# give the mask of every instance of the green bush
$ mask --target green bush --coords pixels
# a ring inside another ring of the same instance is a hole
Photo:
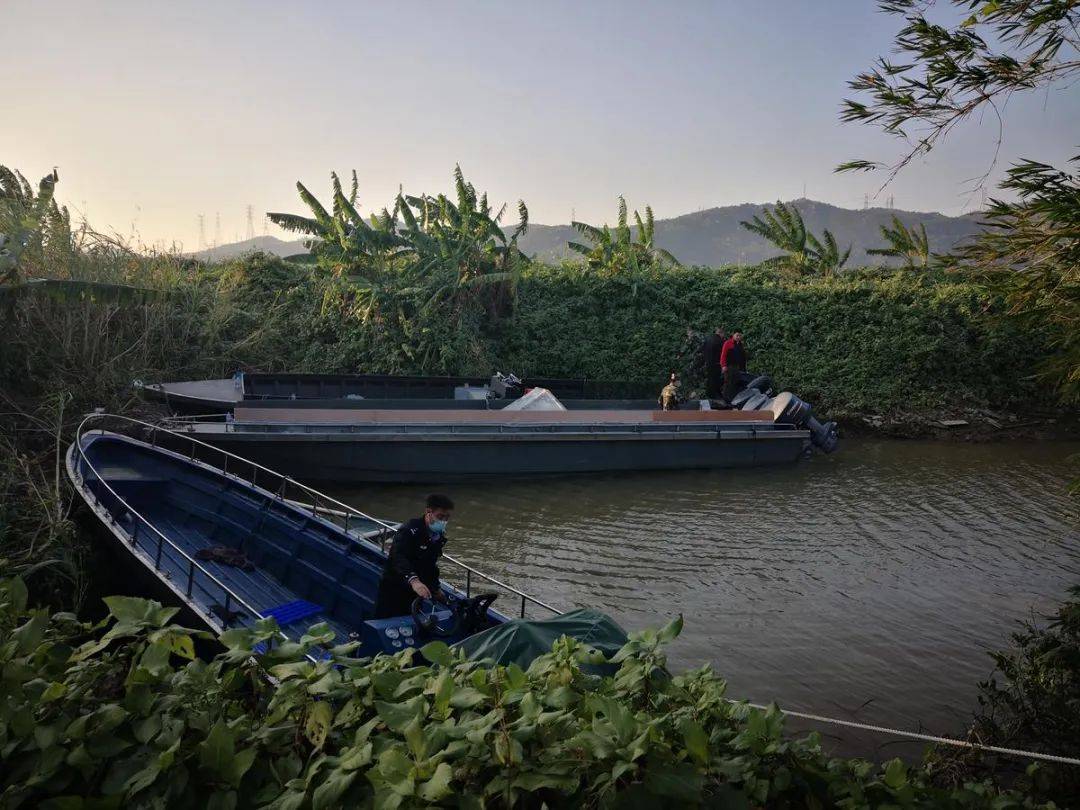
[[[661,648],[681,629],[681,618],[660,631],[637,632],[616,656],[617,674],[600,678],[581,671],[597,654],[566,637],[525,669],[469,662],[440,641],[425,646],[420,666],[410,652],[361,660],[350,658],[356,643],[333,646],[333,633],[325,625],[312,627],[299,643],[282,643],[253,659],[253,647],[276,634],[274,620],[224,633],[225,652],[208,662],[196,657],[195,643],[206,635],[169,624],[177,609],[130,597],[108,597],[109,619],[94,627],[70,615],[27,610],[27,590],[19,579],[0,580],[0,676],[0,806],[7,808],[172,807],[215,808],[442,807],[753,806],[786,807],[1026,807],[1032,802],[980,782],[945,791],[930,785],[925,773],[896,759],[880,767],[864,761],[829,759],[814,735],[796,742],[786,738],[779,710],[762,711],[725,699],[723,682],[705,668],[670,677]],[[306,652],[322,652],[328,658],[313,664]]]
[[[1069,598],[1043,624],[1025,620],[1020,631],[1012,634],[1012,648],[991,653],[996,667],[992,677],[979,684],[978,709],[969,736],[972,740],[988,744],[1080,759],[1080,586],[1072,587]],[[1033,796],[1049,798],[1070,807],[1080,806],[1080,766],[1041,762],[1021,770],[1016,760],[961,749],[942,748],[934,752],[930,765],[944,785],[987,776],[1009,779]]]
[[[894,409],[969,404],[1010,405],[1031,391],[1030,365],[1046,354],[1045,337],[1023,332],[1009,320],[993,318],[1002,305],[973,284],[946,279],[923,279],[909,272],[858,272],[825,279],[782,281],[757,269],[675,268],[661,272],[609,275],[586,272],[575,266],[533,268],[520,284],[515,314],[500,332],[497,364],[546,374],[654,381],[658,387],[674,366],[688,326],[703,332],[719,325],[745,332],[752,369],[770,373],[780,386],[793,390],[825,410],[882,412]]]

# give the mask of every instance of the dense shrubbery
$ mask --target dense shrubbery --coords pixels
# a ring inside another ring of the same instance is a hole
[[[529,667],[487,667],[465,660],[438,641],[423,648],[428,663],[415,666],[410,653],[360,660],[348,658],[354,644],[330,647],[333,634],[324,626],[313,626],[300,643],[288,643],[253,662],[251,647],[275,633],[273,621],[222,636],[228,651],[208,662],[195,657],[196,633],[169,624],[176,610],[127,596],[107,599],[111,618],[94,628],[69,615],[26,610],[26,588],[18,579],[0,582],[0,668],[4,698],[0,705],[0,805],[10,808],[155,807],[235,808],[416,807],[594,807],[598,806],[849,807],[1032,807],[1030,800],[975,782],[953,789],[935,788],[925,772],[894,760],[883,766],[827,758],[814,736],[797,742],[785,739],[781,714],[727,701],[723,683],[706,668],[673,677],[665,672],[662,644],[678,634],[681,619],[661,630],[636,633],[615,658],[617,674],[602,678],[583,673],[581,665],[597,655],[566,637]],[[330,659],[314,664],[303,653],[329,647]]]
[[[745,330],[753,367],[770,372],[778,382],[829,410],[853,412],[969,404],[1007,406],[1022,401],[1034,388],[1032,366],[1046,356],[1048,335],[1027,330],[1001,315],[1001,303],[974,284],[948,277],[919,277],[904,271],[865,270],[836,277],[789,281],[759,268],[675,268],[601,274],[571,263],[556,267],[533,264],[518,281],[513,312],[495,320],[480,302],[459,301],[431,302],[422,287],[388,284],[372,295],[362,295],[332,276],[289,277],[289,264],[256,255],[212,271],[231,281],[222,291],[235,308],[234,322],[251,313],[249,351],[223,353],[255,367],[334,372],[437,373],[487,373],[496,368],[543,375],[635,380],[659,384],[679,365],[688,326],[703,331],[717,325]],[[258,319],[262,312],[275,314],[270,324]]]
[[[636,275],[603,276],[568,267],[533,269],[521,283],[516,313],[504,330],[498,358],[505,365],[551,374],[578,374],[594,377],[662,380],[673,367],[688,325],[703,331],[716,324],[745,331],[752,368],[770,372],[777,381],[827,409],[880,412],[899,407],[970,403],[1008,404],[1024,392],[1031,361],[1043,353],[1041,338],[989,317],[997,305],[973,285],[954,280],[928,280],[903,271],[853,273],[833,278],[786,282],[758,268],[738,269],[683,268]]]

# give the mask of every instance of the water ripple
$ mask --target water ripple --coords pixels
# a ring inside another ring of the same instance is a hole
[[[452,532],[452,553],[557,605],[595,605],[631,629],[653,626],[682,611],[687,627],[670,652],[676,667],[710,663],[729,680],[729,694],[810,710],[842,711],[870,723],[959,731],[974,705],[976,682],[991,671],[986,651],[1004,645],[1017,620],[1053,607],[1080,578],[1080,547],[1074,508],[1065,492],[1065,458],[1080,447],[1057,444],[956,445],[913,442],[846,442],[838,454],[780,469],[675,473],[476,483],[446,487],[459,504]],[[375,486],[343,495],[371,512],[404,518],[417,511],[424,491],[416,487]]]

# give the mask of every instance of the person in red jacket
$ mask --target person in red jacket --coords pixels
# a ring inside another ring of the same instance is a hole
[[[746,371],[746,355],[741,331],[735,330],[730,338],[723,345],[720,357],[720,365],[722,370],[724,383],[723,392],[724,398],[729,404],[740,389],[742,372]]]

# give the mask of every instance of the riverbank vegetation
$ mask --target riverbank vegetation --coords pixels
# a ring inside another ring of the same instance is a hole
[[[1080,74],[1080,4],[1055,0],[889,0],[880,4],[883,11],[898,18],[901,26],[894,38],[893,56],[884,56],[848,83],[855,96],[842,102],[841,120],[881,129],[902,144],[900,156],[894,161],[855,159],[838,166],[837,171],[882,171],[891,179],[914,159],[928,154],[962,123],[992,111],[999,125],[999,145],[1005,134],[1007,101],[1015,94],[1037,91],[1068,88]],[[985,217],[989,231],[962,248],[955,256],[938,257],[939,265],[981,280],[1007,301],[1011,313],[1032,323],[1053,325],[1054,351],[1040,367],[1041,374],[1066,402],[1080,402],[1080,240],[1076,239],[1080,222],[1080,174],[1075,173],[1079,155],[1064,169],[1038,160],[1024,159],[1009,169],[1000,188],[1015,200],[992,200]],[[988,179],[997,160],[994,153],[977,187]]]
[[[30,609],[21,579],[0,580],[0,661],[6,698],[0,709],[0,804],[9,808],[154,807],[243,808],[414,807],[655,807],[662,803],[685,807],[900,807],[1011,808],[1039,806],[1037,799],[982,781],[939,787],[932,771],[893,760],[882,765],[827,757],[814,734],[796,742],[785,737],[782,714],[727,700],[723,681],[706,668],[669,676],[662,647],[680,632],[681,618],[661,630],[635,633],[613,660],[615,673],[599,678],[582,669],[598,655],[567,637],[525,669],[470,663],[438,641],[423,648],[423,661],[413,661],[412,651],[360,661],[349,656],[356,643],[337,644],[327,626],[313,626],[303,640],[256,653],[276,632],[273,620],[222,635],[226,651],[207,661],[195,654],[203,634],[170,624],[177,610],[132,597],[108,598],[109,618],[93,626],[72,616]]]
[[[86,588],[80,574],[77,534],[66,521],[68,498],[57,462],[80,417],[95,406],[123,412],[136,406],[130,382],[229,376],[235,369],[487,375],[496,369],[524,374],[630,380],[656,391],[672,370],[683,371],[691,390],[698,335],[720,325],[746,333],[753,368],[769,372],[780,386],[797,391],[830,416],[969,406],[1016,409],[1045,394],[1032,369],[1055,356],[1056,326],[1009,313],[1008,297],[979,278],[935,269],[870,268],[798,273],[777,266],[711,268],[679,266],[651,245],[648,211],[631,239],[624,201],[615,230],[582,231],[596,238],[584,261],[550,265],[528,260],[514,241],[529,222],[523,205],[515,227],[502,231],[500,213],[456,171],[451,194],[399,195],[394,205],[365,221],[358,215],[356,179],[348,195],[333,177],[333,204],[325,207],[301,187],[312,216],[287,220],[313,237],[314,264],[302,264],[257,254],[211,266],[182,256],[145,254],[71,223],[54,198],[55,174],[44,179],[36,195],[26,181],[8,171],[8,203],[0,231],[22,232],[18,257],[9,251],[0,299],[5,321],[5,349],[0,355],[0,422],[3,556],[62,604],[75,603]]]

